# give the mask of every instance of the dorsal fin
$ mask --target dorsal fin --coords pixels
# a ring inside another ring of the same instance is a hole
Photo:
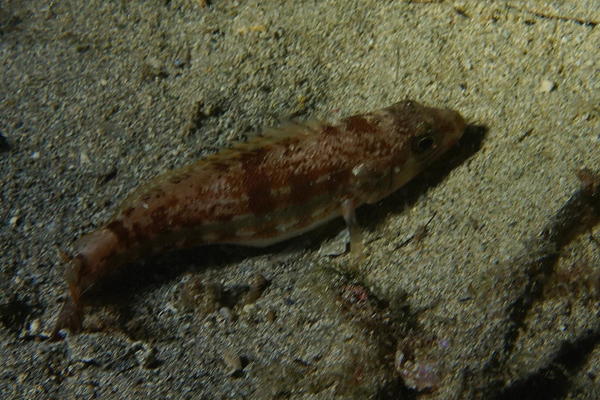
[[[244,142],[234,142],[230,147],[224,148],[216,153],[201,158],[195,162],[179,168],[170,171],[153,179],[145,185],[140,186],[131,192],[122,203],[115,215],[119,215],[144,196],[148,196],[156,187],[161,187],[165,181],[173,181],[174,177],[187,175],[191,173],[195,170],[206,168],[211,165],[219,169],[227,168],[233,162],[238,162],[240,154],[244,152],[251,152],[260,148],[275,145],[279,142],[283,142],[291,138],[297,138],[299,142],[304,138],[320,134],[326,123],[318,120],[310,120],[305,122],[289,121],[275,128],[268,128],[256,134],[251,135],[249,139]]]
[[[324,122],[317,120],[310,120],[305,122],[289,121],[279,126],[266,129],[250,136],[248,140],[244,142],[235,142],[230,147],[219,152],[210,157],[221,155],[225,157],[231,152],[242,151],[249,151],[266,145],[275,144],[290,138],[300,138],[312,135],[317,135],[321,133],[320,127],[324,125]]]

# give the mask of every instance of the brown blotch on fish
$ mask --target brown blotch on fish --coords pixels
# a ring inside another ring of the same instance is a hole
[[[323,129],[323,133],[326,135],[337,135],[341,133],[340,129],[334,126],[330,125],[326,125]]]
[[[291,190],[289,197],[291,203],[295,204],[299,204],[304,202],[308,200],[314,196],[314,192],[316,188],[313,177],[307,174],[293,174],[286,179]]]
[[[189,178],[189,174],[187,173],[182,173],[178,174],[174,174],[170,177],[168,181],[172,184],[175,185],[179,184],[179,183],[188,178]]]
[[[349,117],[344,120],[346,128],[351,132],[361,132],[371,133],[375,134],[379,132],[379,130],[377,126],[371,123],[366,119],[360,115]]]
[[[251,211],[257,215],[264,214],[271,210],[274,206],[274,202],[270,192],[272,187],[269,175],[267,175],[262,167],[262,163],[267,153],[267,149],[263,148],[258,148],[253,150],[244,152],[240,154],[241,167],[243,174],[242,178],[245,191],[248,197],[248,206]]]
[[[124,226],[121,220],[114,220],[106,225],[106,228],[117,236],[118,240],[125,245],[128,245],[130,242],[130,233]]]
[[[218,161],[214,161],[210,163],[211,167],[215,169],[217,171],[221,173],[227,173],[230,167],[230,164],[223,162]]]

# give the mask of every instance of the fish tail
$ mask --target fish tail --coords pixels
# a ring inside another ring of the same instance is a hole
[[[60,311],[54,328],[51,334],[50,339],[53,341],[58,341],[64,338],[60,331],[64,329],[67,329],[72,332],[77,332],[81,330],[83,315],[81,303],[74,301],[72,297],[70,297],[63,305]]]

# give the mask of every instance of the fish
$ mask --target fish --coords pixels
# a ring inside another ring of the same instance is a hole
[[[299,235],[338,217],[343,217],[350,233],[351,252],[361,248],[360,232],[354,211],[361,205],[375,203],[396,191],[457,143],[465,128],[465,121],[459,113],[450,109],[429,107],[408,99],[379,110],[350,116],[333,122],[311,121],[304,123],[290,123],[279,128],[267,130],[254,138],[158,176],[134,190],[105,225],[83,236],[74,246],[73,256],[68,256],[65,277],[69,296],[58,316],[53,336],[66,329],[76,332],[81,328],[83,295],[99,281],[149,255],[205,245],[224,244],[265,247]]]

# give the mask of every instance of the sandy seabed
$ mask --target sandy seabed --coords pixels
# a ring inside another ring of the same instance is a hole
[[[296,1],[23,1],[9,0],[0,4],[0,360],[0,392],[3,399],[164,398],[193,399],[411,399],[600,399],[600,240],[597,193],[593,187],[600,165],[600,6],[597,1]],[[339,220],[297,239],[262,250],[215,246],[168,254],[142,262],[101,286],[90,297],[83,332],[52,343],[47,338],[66,295],[59,249],[70,250],[75,239],[104,223],[132,188],[163,171],[186,164],[281,121],[332,118],[383,107],[405,98],[459,111],[470,124],[464,139],[448,157],[391,197],[357,212],[365,237],[365,257],[358,269],[352,269],[349,255],[329,256],[343,225]],[[261,275],[270,282],[265,291],[251,292]]]

